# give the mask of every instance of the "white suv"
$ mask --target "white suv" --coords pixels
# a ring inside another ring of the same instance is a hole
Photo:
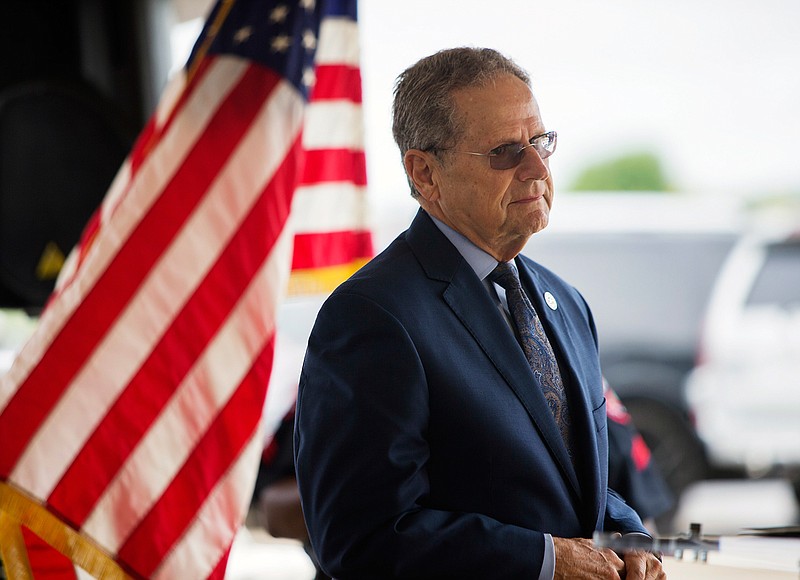
[[[800,235],[746,236],[734,248],[722,269],[711,296],[698,353],[698,365],[686,381],[686,395],[695,417],[697,431],[707,448],[708,458],[712,465],[723,468],[745,469],[751,476],[768,475],[789,475],[800,498]]]

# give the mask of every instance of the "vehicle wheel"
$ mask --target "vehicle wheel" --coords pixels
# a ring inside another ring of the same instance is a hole
[[[651,451],[653,460],[664,478],[675,499],[675,503],[669,511],[655,519],[660,533],[673,532],[673,519],[678,507],[681,494],[692,483],[708,477],[709,469],[703,446],[692,429],[687,419],[674,409],[657,401],[641,398],[631,398],[623,401],[637,428]]]

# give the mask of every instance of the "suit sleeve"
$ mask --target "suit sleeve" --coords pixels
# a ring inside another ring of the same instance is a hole
[[[338,578],[538,578],[544,554],[544,536],[539,532],[505,524],[481,514],[446,511],[430,505],[426,464],[430,458],[428,442],[428,386],[425,370],[411,336],[394,316],[367,298],[337,291],[323,306],[310,338],[299,387],[295,437],[296,470],[306,521],[313,546],[326,573]]]
[[[608,488],[604,529],[611,531],[617,531],[624,534],[629,533],[641,533],[650,536],[650,532],[645,527],[636,511],[630,506],[625,501],[619,494],[612,489]]]
[[[643,524],[639,515],[617,492],[606,486],[605,512],[603,516],[602,526],[604,530],[623,533],[642,533],[650,536],[649,532]],[[598,340],[596,328],[591,310],[582,295],[576,290],[582,304],[596,348]],[[600,456],[608,458],[609,454],[608,430],[606,426],[604,430],[606,436],[599,441],[606,448],[597,450]],[[601,419],[608,425],[608,419],[604,412]],[[598,386],[602,390],[602,383]],[[606,483],[608,482],[606,471]]]

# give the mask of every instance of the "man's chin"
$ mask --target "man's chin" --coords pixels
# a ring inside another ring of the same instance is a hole
[[[531,235],[539,232],[545,229],[549,223],[549,210],[537,210],[532,217],[532,222]]]

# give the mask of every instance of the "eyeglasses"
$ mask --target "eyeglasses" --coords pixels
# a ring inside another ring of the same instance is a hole
[[[527,144],[515,143],[503,144],[486,153],[453,150],[457,152],[478,156],[485,156],[489,158],[490,168],[497,170],[504,170],[513,168],[517,166],[521,163],[525,149],[532,147],[543,161],[555,152],[557,141],[557,135],[556,131],[551,131],[535,136],[530,139]]]

